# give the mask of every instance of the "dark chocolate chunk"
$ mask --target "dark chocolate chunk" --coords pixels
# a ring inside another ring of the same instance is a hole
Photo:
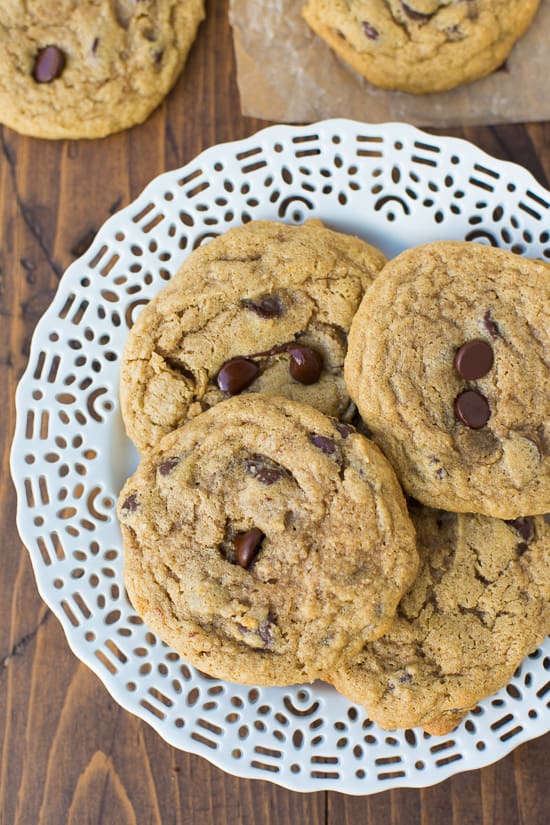
[[[309,438],[310,442],[320,449],[324,454],[329,455],[334,455],[337,451],[337,446],[334,440],[328,437],[316,434],[310,434]]]
[[[44,48],[40,49],[36,55],[32,74],[36,82],[41,83],[48,83],[58,78],[62,73],[66,64],[66,58],[64,52],[56,46],[49,45]]]
[[[303,345],[295,344],[291,344],[286,347],[291,357],[289,367],[290,375],[297,381],[305,385],[310,385],[316,383],[320,376],[323,366],[322,357],[317,351]]]
[[[271,294],[254,299],[244,299],[241,304],[246,308],[252,311],[262,319],[270,319],[282,316],[284,313],[284,306],[279,296]]]
[[[273,622],[269,619],[265,619],[260,623],[258,628],[258,632],[265,645],[267,646],[273,641],[273,637],[271,631],[272,626]]]
[[[500,337],[500,330],[498,324],[492,319],[491,314],[491,310],[487,309],[483,317],[484,326],[492,338],[496,338]]]
[[[515,519],[506,521],[507,525],[516,531],[527,545],[531,543],[535,535],[534,526],[532,519],[528,517],[522,517]]]
[[[345,439],[357,430],[350,424],[345,423],[336,421],[334,426],[344,440]]]
[[[417,11],[410,6],[406,3],[402,1],[401,5],[405,13],[409,19],[417,21],[425,21],[429,20],[432,16],[432,14]]]
[[[234,396],[249,386],[257,376],[259,371],[258,365],[253,361],[244,357],[236,357],[229,360],[223,364],[217,376],[217,383],[220,390]]]
[[[285,468],[272,461],[268,458],[259,454],[249,456],[245,461],[244,465],[246,473],[252,476],[261,483],[265,485],[270,485],[275,483],[284,477],[288,477],[289,473]]]
[[[124,502],[121,508],[130,512],[136,512],[138,505],[137,494],[131,494]]]
[[[472,429],[480,429],[486,425],[491,416],[491,412],[486,398],[480,393],[474,390],[467,390],[456,397],[455,402],[455,412],[460,421]]]
[[[494,362],[494,356],[492,348],[486,341],[480,339],[476,339],[463,344],[456,353],[454,361],[455,368],[460,376],[466,380],[474,380],[484,377],[491,369]]]
[[[362,21],[361,26],[364,33],[369,39],[376,40],[379,38],[379,34],[378,30],[367,21]]]
[[[161,476],[165,476],[169,475],[172,471],[179,463],[181,459],[174,457],[164,461],[158,466],[158,470]]]
[[[244,533],[240,533],[234,536],[235,558],[240,566],[247,569],[258,554],[264,535],[259,529],[254,527]]]

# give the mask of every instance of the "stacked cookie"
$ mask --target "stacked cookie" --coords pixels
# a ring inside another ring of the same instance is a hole
[[[331,231],[315,220],[296,228],[261,220],[233,230],[195,251],[166,288],[143,311],[130,334],[123,361],[121,397],[127,431],[145,456],[118,501],[125,551],[125,579],[131,601],[147,623],[187,659],[211,675],[248,683],[281,685],[323,678],[366,708],[371,718],[385,727],[420,726],[435,734],[451,730],[472,705],[505,684],[526,653],[535,648],[550,629],[550,523],[542,514],[550,510],[550,335],[548,266],[499,251],[467,243],[437,243],[409,251],[391,262],[364,241]],[[397,477],[411,498],[407,508]]]

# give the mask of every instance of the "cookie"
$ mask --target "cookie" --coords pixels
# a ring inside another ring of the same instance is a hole
[[[413,586],[400,603],[395,621],[388,634],[366,646],[353,664],[343,667],[332,680],[338,689],[352,700],[366,706],[370,718],[385,729],[421,727],[431,734],[445,734],[452,730],[478,701],[494,693],[508,682],[526,654],[536,649],[550,631],[550,516],[527,518],[509,522],[474,515],[445,513],[418,506],[411,509],[421,562],[418,576]]]
[[[68,0],[23,2],[13,0],[3,5],[0,17],[0,122],[21,133],[44,138],[96,138],[127,128],[146,119],[168,93],[182,69],[204,13],[204,0]]]
[[[124,542],[124,578],[131,601],[148,626],[190,662],[211,675],[243,683],[279,685],[310,681],[334,667],[341,657],[357,653],[367,639],[375,638],[389,628],[400,598],[413,581],[418,565],[414,532],[396,476],[378,449],[349,425],[328,418],[310,406],[279,397],[256,394],[228,399],[167,436],[143,461],[121,491],[118,508]]]
[[[419,94],[443,91],[485,76],[501,66],[517,40],[523,35],[536,13],[540,0],[397,0],[308,0],[303,10],[303,16],[312,29],[328,43],[334,51],[371,82],[380,87]]]
[[[507,519],[550,511],[550,267],[544,263],[524,258],[505,251],[468,242],[437,242],[406,251],[389,263],[368,291],[351,327],[345,373],[350,393],[372,434],[387,456],[408,493],[428,506],[458,512],[472,512]]]
[[[141,452],[151,447],[168,432],[221,401],[236,394],[258,392],[281,395],[311,404],[325,413],[347,420],[354,412],[342,374],[348,330],[365,290],[386,261],[381,252],[359,239],[329,230],[316,220],[301,226],[290,226],[270,221],[255,221],[231,230],[194,251],[169,284],[144,308],[130,333],[121,365],[121,408],[128,434]]]

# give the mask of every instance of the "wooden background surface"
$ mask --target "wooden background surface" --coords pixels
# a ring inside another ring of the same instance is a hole
[[[15,494],[9,478],[8,453],[14,426],[14,391],[25,366],[33,327],[52,299],[61,274],[111,212],[129,203],[150,179],[164,170],[182,165],[212,143],[245,137],[267,124],[240,116],[226,0],[207,1],[208,15],[183,76],[163,106],[144,125],[97,142],[45,142],[21,137],[0,126],[0,430],[2,434],[0,597],[0,824],[5,825],[224,825],[319,823],[323,825],[493,825],[535,825],[549,820],[547,785],[550,778],[550,735],[524,745],[492,767],[463,774],[426,790],[398,790],[362,798],[345,797],[336,793],[294,794],[265,782],[233,779],[198,757],[175,751],[145,724],[118,707],[96,677],[71,654],[59,624],[39,598],[27,555],[15,528]],[[524,164],[545,187],[550,181],[550,127],[546,124],[452,130],[494,155]]]

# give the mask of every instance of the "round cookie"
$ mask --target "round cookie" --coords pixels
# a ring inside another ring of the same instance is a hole
[[[413,586],[400,603],[395,621],[388,634],[366,646],[353,664],[344,666],[330,681],[350,699],[366,706],[370,718],[386,729],[422,726],[430,734],[445,734],[452,730],[479,700],[494,693],[506,684],[526,654],[534,650],[550,631],[550,516],[527,518],[509,522],[472,515],[446,513],[416,506],[411,508],[421,562],[419,574]]]
[[[204,0],[59,0],[55,2],[10,0],[3,6],[0,18],[0,122],[24,134],[45,138],[96,138],[121,130],[143,121],[168,93],[182,69],[204,13]]]
[[[326,229],[319,221],[310,221],[302,226],[290,226],[270,221],[255,221],[231,230],[194,251],[168,285],[144,308],[129,335],[121,366],[121,408],[128,434],[141,452],[148,449],[168,432],[233,394],[259,392],[282,395],[309,403],[324,412],[339,418],[350,418],[354,411],[342,374],[349,327],[365,290],[387,260],[379,251],[359,239]]]
[[[406,251],[389,263],[366,294],[351,327],[345,373],[350,393],[374,438],[386,454],[407,492],[426,505],[457,512],[474,512],[507,519],[550,511],[550,266],[474,242],[437,242]]]
[[[356,654],[365,642],[388,630],[400,598],[412,582],[418,567],[414,530],[393,471],[376,446],[347,425],[325,416],[312,407],[283,398],[256,394],[229,399],[166,436],[127,482],[120,495],[118,509],[124,541],[124,577],[131,602],[148,625],[185,658],[210,675],[244,683],[278,685],[310,681],[335,668],[341,657]]]
[[[443,91],[485,76],[501,66],[514,44],[523,34],[531,22],[541,0],[406,0],[307,0],[302,13],[309,26],[356,70],[377,86],[419,94]]]

